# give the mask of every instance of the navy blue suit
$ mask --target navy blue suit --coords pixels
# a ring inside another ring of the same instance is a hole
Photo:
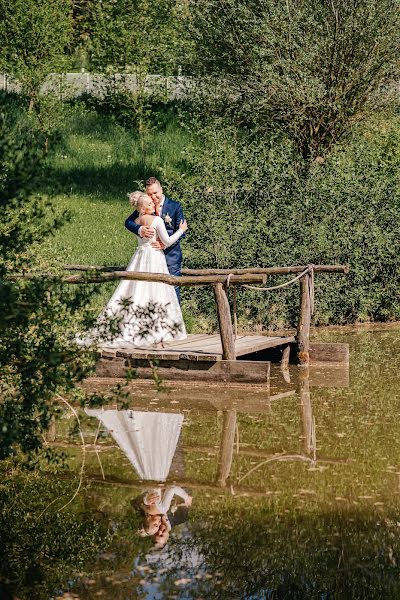
[[[184,216],[182,207],[180,203],[165,196],[164,202],[162,207],[161,216],[164,221],[168,235],[170,236],[178,230],[180,222],[184,220]],[[164,250],[166,261],[170,275],[180,276],[182,265],[182,252],[180,244],[182,237],[177,242]],[[134,234],[138,235],[140,226],[135,221],[139,216],[138,211],[134,211],[125,221],[125,227]],[[176,287],[176,292],[180,303],[180,294],[179,287]]]

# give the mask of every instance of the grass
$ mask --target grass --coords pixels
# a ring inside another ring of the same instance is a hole
[[[53,185],[49,192],[56,210],[69,209],[72,219],[55,233],[52,239],[41,247],[42,254],[56,256],[57,267],[69,263],[95,265],[122,265],[128,263],[136,248],[136,237],[124,228],[124,220],[132,211],[126,194],[142,186],[145,179],[151,175],[159,176],[163,181],[168,178],[173,169],[178,168],[187,138],[177,123],[171,120],[162,128],[151,130],[142,141],[133,131],[124,128],[108,117],[80,109],[75,109],[68,114],[61,130],[62,140],[51,159],[53,174]],[[97,309],[107,301],[114,286],[104,285],[101,293],[96,299],[94,305]]]

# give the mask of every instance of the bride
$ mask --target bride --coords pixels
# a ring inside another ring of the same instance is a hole
[[[145,281],[122,280],[108,303],[102,316],[106,318],[111,317],[117,317],[118,321],[119,332],[112,342],[105,345],[112,347],[149,346],[172,340],[181,340],[187,337],[182,315],[176,292],[173,286],[164,283]],[[139,226],[151,227],[154,231],[153,238],[139,238],[138,247],[131,260],[126,271],[169,274],[165,257],[163,252],[153,248],[151,244],[158,239],[166,248],[173,244],[186,232],[188,227],[186,221],[181,222],[177,231],[172,236],[168,235],[163,219],[159,216],[154,216],[154,203],[147,194],[140,192],[135,192],[130,195],[131,204],[135,203],[140,216],[135,221]]]

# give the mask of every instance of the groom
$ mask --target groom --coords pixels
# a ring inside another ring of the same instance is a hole
[[[165,196],[160,182],[154,177],[150,177],[146,182],[146,193],[152,199],[154,206],[155,214],[161,217],[164,221],[167,231],[170,236],[179,229],[179,225],[184,219],[183,209],[180,203]],[[170,275],[180,276],[182,267],[182,253],[180,245],[181,237],[176,243],[165,249],[164,253]],[[125,220],[125,227],[130,231],[142,238],[150,238],[154,235],[154,231],[151,227],[139,226],[135,222],[139,215],[136,210]],[[155,249],[164,250],[164,245],[157,240],[151,244]],[[180,292],[179,287],[175,287],[176,291],[179,302],[180,302]]]

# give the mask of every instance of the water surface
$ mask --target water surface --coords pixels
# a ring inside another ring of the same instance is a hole
[[[23,500],[16,543],[26,548],[12,551],[15,573],[23,560],[32,574],[11,585],[20,598],[233,598],[400,598],[399,568],[400,552],[400,435],[399,414],[400,326],[377,326],[372,328],[329,330],[314,335],[316,340],[349,342],[351,359],[350,370],[308,372],[292,366],[286,374],[273,367],[270,386],[172,385],[158,391],[153,384],[133,382],[124,411],[117,413],[111,402],[102,412],[79,413],[85,443],[84,464],[80,436],[74,428],[74,418],[67,412],[57,424],[54,445],[66,452],[70,470],[83,477],[79,493],[69,506],[58,512],[76,491],[77,480],[70,481],[70,472],[46,477],[58,490],[40,488],[40,474],[29,485],[29,499],[21,493]],[[182,515],[172,527],[166,546],[155,550],[152,536],[139,537],[144,515],[131,504],[161,482],[161,490],[180,485],[192,498],[191,506],[185,507],[177,495],[173,500],[171,518]],[[35,514],[35,496],[42,490],[57,517],[47,521]],[[36,535],[47,550],[31,551],[36,560],[31,565],[28,549]],[[22,527],[28,510],[33,510],[35,529]],[[52,556],[56,537],[66,546]],[[103,391],[109,382],[102,382],[97,391]]]

